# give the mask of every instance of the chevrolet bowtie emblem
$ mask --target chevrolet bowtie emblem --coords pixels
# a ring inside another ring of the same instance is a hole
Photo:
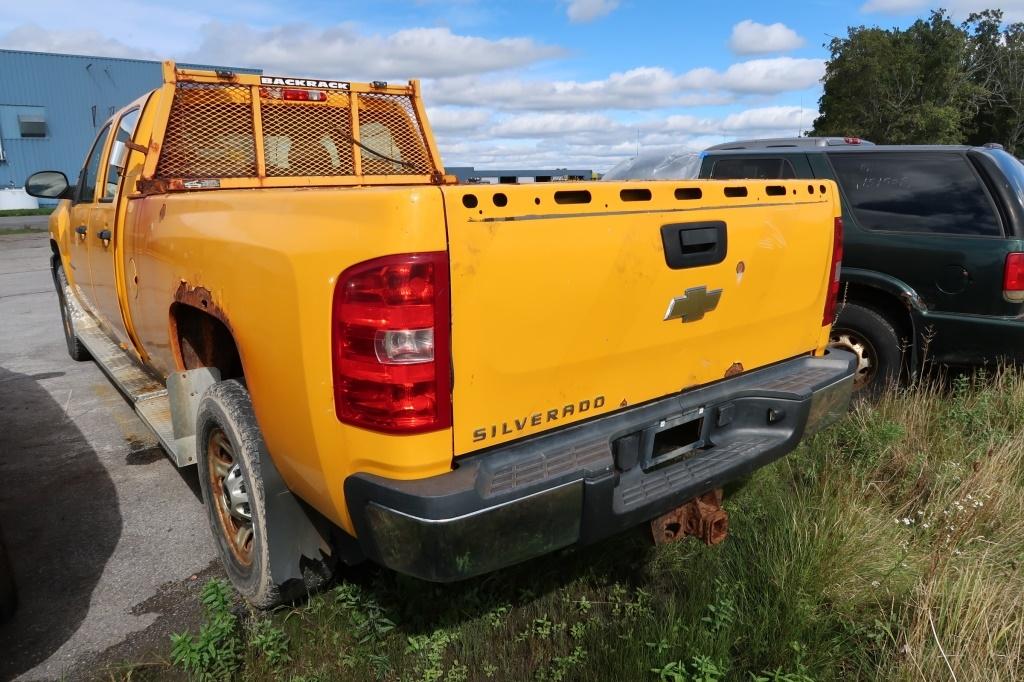
[[[687,289],[684,294],[671,300],[665,314],[664,321],[679,319],[684,323],[702,319],[706,313],[713,311],[717,306],[722,294],[722,289],[708,291],[704,285]]]

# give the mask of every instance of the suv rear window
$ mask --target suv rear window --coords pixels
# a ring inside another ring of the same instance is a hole
[[[829,156],[849,207],[862,227],[873,230],[903,232],[974,235],[1002,235],[1002,229],[990,197],[970,163],[962,154],[937,152],[933,153],[834,153]]]
[[[777,158],[728,158],[716,160],[712,169],[711,179],[791,179],[796,177],[795,171],[787,159],[775,157]]]

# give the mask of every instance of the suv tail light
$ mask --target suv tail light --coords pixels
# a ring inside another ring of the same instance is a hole
[[[1005,262],[1004,272],[1003,295],[1005,300],[1012,302],[1024,302],[1024,253],[1016,252],[1007,254]]]
[[[336,413],[339,421],[377,431],[408,434],[438,430],[451,426],[449,268],[447,252],[430,252],[388,256],[360,263],[341,272],[335,288],[332,313],[333,376]]]
[[[838,296],[840,288],[840,272],[843,249],[843,221],[841,217],[835,217],[834,224],[833,245],[828,287],[822,321],[822,326],[831,325],[834,321]]]

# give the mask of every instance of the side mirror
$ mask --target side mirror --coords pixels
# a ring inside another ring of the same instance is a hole
[[[38,198],[53,199],[68,199],[72,198],[73,191],[64,173],[57,171],[42,171],[30,175],[25,182],[25,191],[30,195]]]
[[[108,164],[116,167],[121,171],[123,171],[126,163],[129,150],[125,143],[119,140],[115,140],[112,146],[109,156],[109,160]]]

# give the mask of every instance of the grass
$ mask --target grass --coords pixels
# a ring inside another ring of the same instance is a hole
[[[50,206],[31,209],[14,209],[0,210],[0,217],[13,217],[34,216],[49,215],[55,210],[56,206]]]
[[[469,582],[445,586],[427,584],[367,566],[301,606],[253,615],[226,635],[226,644],[177,639],[174,651],[226,650],[233,678],[245,680],[529,680],[778,680],[1015,680],[1024,675],[1024,374],[1008,371],[991,376],[960,377],[949,386],[920,386],[885,395],[877,404],[859,403],[844,421],[813,439],[727,497],[732,532],[725,544],[708,548],[692,540],[654,548],[640,530],[591,547],[569,550]],[[170,676],[179,671],[168,666],[126,669],[136,679]],[[224,659],[215,657],[216,668],[188,668],[197,680],[224,668]],[[205,632],[208,639],[220,621],[214,614]]]

